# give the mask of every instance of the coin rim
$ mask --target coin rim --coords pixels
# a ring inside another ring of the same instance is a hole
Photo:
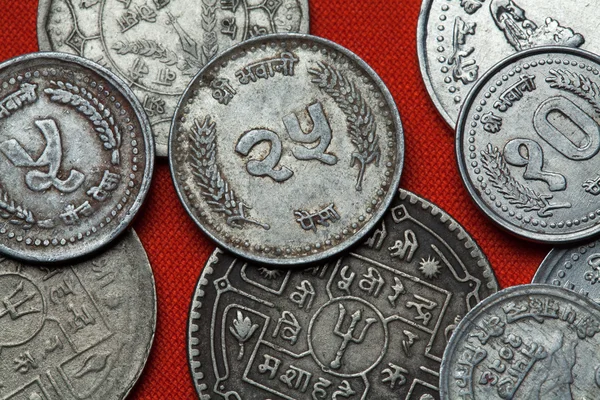
[[[480,93],[488,84],[490,79],[503,69],[527,57],[543,54],[553,57],[565,55],[576,56],[595,64],[600,68],[600,56],[585,50],[556,46],[544,46],[522,51],[511,55],[498,63],[488,71],[477,81],[468,95],[462,107],[457,123],[455,143],[456,160],[463,185],[476,205],[483,214],[501,228],[511,234],[538,243],[559,245],[572,243],[587,239],[600,232],[600,224],[595,224],[585,229],[574,232],[559,233],[555,234],[547,233],[540,233],[519,227],[502,217],[483,201],[476,187],[471,181],[469,176],[466,155],[463,150],[463,142],[467,136],[465,132],[468,116],[473,104]]]
[[[36,52],[15,57],[0,63],[0,73],[6,68],[32,61],[47,59],[51,61],[59,61],[75,64],[81,68],[90,70],[111,85],[130,103],[133,113],[132,117],[137,117],[140,125],[140,133],[144,140],[144,147],[146,162],[143,176],[139,186],[139,192],[125,215],[118,219],[118,224],[112,229],[108,230],[103,239],[101,238],[92,243],[81,241],[60,248],[64,251],[56,251],[54,256],[44,255],[43,250],[29,251],[26,246],[23,250],[15,250],[12,246],[8,246],[0,241],[0,252],[14,258],[28,262],[53,263],[76,260],[81,257],[94,253],[113,242],[128,228],[139,211],[147,196],[154,171],[154,142],[148,119],[137,98],[125,83],[117,76],[108,70],[95,63],[84,58],[64,53],[54,52]]]
[[[383,217],[388,210],[392,201],[398,190],[404,163],[405,144],[404,139],[404,131],[399,111],[391,93],[377,73],[363,60],[353,52],[327,39],[307,34],[271,34],[248,40],[232,47],[206,64],[189,83],[179,101],[175,111],[170,130],[168,142],[169,152],[168,156],[171,175],[178,197],[187,213],[201,230],[219,246],[238,256],[257,263],[291,267],[314,263],[339,254],[358,243],[368,234]],[[326,47],[333,51],[341,53],[360,68],[371,80],[373,85],[377,87],[390,110],[389,120],[393,121],[397,144],[395,150],[398,161],[394,174],[391,178],[389,188],[378,210],[372,214],[372,219],[350,238],[341,243],[321,252],[292,258],[283,258],[259,256],[254,253],[231,245],[217,236],[213,230],[203,225],[195,214],[191,205],[187,200],[176,176],[174,146],[177,125],[180,123],[175,116],[185,107],[184,102],[197,83],[203,78],[203,74],[245,48],[249,48],[272,42],[293,42],[294,40],[303,41],[311,41]]]
[[[493,307],[496,302],[500,303],[512,296],[516,297],[520,296],[535,295],[551,295],[575,303],[587,310],[592,314],[600,318],[600,310],[597,305],[587,298],[567,289],[546,284],[534,283],[509,287],[498,292],[484,299],[471,310],[459,323],[453,333],[445,349],[440,368],[440,382],[439,386],[440,400],[452,400],[449,394],[449,373],[452,354],[462,338],[463,335],[461,331],[465,331],[466,327],[474,324],[474,320],[484,314],[488,307]]]

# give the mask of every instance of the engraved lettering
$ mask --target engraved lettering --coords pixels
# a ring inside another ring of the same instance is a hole
[[[367,273],[362,275],[363,279],[359,280],[359,287],[369,295],[374,297],[378,297],[382,288],[385,284],[385,280],[384,280],[379,272],[373,267],[369,267]]]
[[[233,41],[236,37],[237,33],[237,26],[235,17],[227,17],[222,20],[221,21],[221,33],[225,35],[230,36]]]
[[[284,76],[294,76],[295,70],[295,66],[300,60],[291,52],[282,52],[277,57],[263,60],[259,62],[248,65],[235,73],[236,76],[241,84],[248,84],[252,82],[256,82],[260,79],[268,79],[274,77],[277,72]]]
[[[339,397],[348,398],[356,393],[352,388],[350,384],[347,380],[343,380],[341,384],[338,386],[338,390],[333,393],[332,396],[332,400],[337,400],[339,395]]]
[[[400,387],[406,384],[407,380],[405,376],[409,371],[399,366],[392,363],[388,363],[389,368],[384,369],[380,374],[388,375],[380,382],[385,383],[389,383],[390,389],[394,389],[396,387]]]
[[[24,83],[20,85],[20,89],[4,98],[0,100],[0,119],[9,117],[11,113],[20,109],[28,104],[32,104],[37,101],[37,92],[36,94],[37,85],[28,83]]]
[[[411,262],[416,250],[420,247],[415,233],[409,229],[404,232],[404,240],[396,240],[395,245],[388,248],[391,257],[397,257],[401,259],[405,259],[407,262]]]
[[[264,356],[264,362],[258,366],[258,369],[261,374],[269,373],[269,379],[273,379],[276,375],[278,370],[281,363],[281,360],[266,354]]]
[[[213,89],[212,96],[216,100],[221,104],[226,105],[232,100],[237,93],[230,83],[229,79],[225,78],[215,78],[210,84],[211,89]]]
[[[301,369],[291,365],[284,375],[280,375],[280,381],[287,385],[288,388],[298,390],[305,393],[313,375],[309,372]]]
[[[172,86],[177,77],[177,75],[174,71],[169,68],[165,67],[160,69],[157,74],[156,80],[153,82],[159,85],[166,86]]]
[[[381,227],[376,229],[373,233],[371,237],[365,242],[365,245],[376,250],[380,250],[383,245],[384,240],[387,238],[388,233],[386,229],[385,221],[381,221]]]
[[[294,314],[288,311],[283,311],[281,316],[278,321],[275,329],[272,336],[275,338],[281,334],[281,339],[288,341],[294,346],[298,340],[299,334],[301,330],[301,326],[299,324],[297,319]]]
[[[148,75],[149,71],[148,65],[146,63],[141,57],[137,57],[134,61],[128,72],[130,77],[134,82],[138,81],[147,75]]]
[[[429,323],[432,317],[432,313],[423,311],[424,310],[430,311],[437,307],[437,303],[421,296],[414,293],[414,298],[421,303],[410,301],[406,303],[406,308],[415,308],[418,315],[414,319],[418,321],[422,321],[425,326]]]
[[[340,281],[338,281],[337,285],[339,289],[345,292],[349,295],[350,295],[350,288],[356,276],[355,272],[350,271],[350,267],[346,265],[341,269],[340,274]],[[348,272],[350,272],[349,276]]]
[[[0,319],[2,319],[7,313],[12,321],[16,320],[26,315],[36,313],[40,313],[41,309],[30,308],[26,309],[24,306],[36,297],[36,293],[24,293],[24,281],[21,281],[15,288],[12,293],[7,295],[2,298],[2,305],[4,306],[4,310],[0,310]]]
[[[296,221],[300,224],[301,228],[305,230],[312,230],[315,234],[317,231],[317,225],[321,225],[326,227],[330,226],[329,221],[336,222],[342,219],[335,209],[335,206],[332,202],[328,207],[316,213],[312,214],[306,211],[302,210],[294,211],[294,215],[297,217]]]
[[[29,351],[25,351],[27,352],[22,353],[16,358],[13,361],[15,365],[14,371],[24,375],[28,373],[32,369],[38,369],[39,365],[32,356]]]
[[[314,384],[313,389],[311,396],[313,400],[321,400],[326,398],[327,394],[326,390],[325,389],[331,386],[332,382],[326,379],[322,378],[318,378],[319,381]]]
[[[293,303],[297,304],[299,309],[303,309],[307,312],[310,311],[316,293],[314,288],[312,284],[308,281],[304,279],[296,289],[297,291],[293,292],[289,297],[289,298]]]
[[[524,92],[532,92],[537,88],[534,81],[536,77],[532,75],[522,75],[519,81],[515,83],[507,89],[500,95],[498,100],[494,104],[494,108],[495,108],[502,112],[505,112],[514,105],[512,104],[522,99],[524,95]]]
[[[110,194],[112,192],[117,189],[121,179],[121,175],[113,173],[105,169],[103,177],[99,186],[92,187],[91,189],[87,191],[87,194],[96,200],[102,202],[106,200]]]
[[[401,295],[406,294],[406,290],[402,282],[398,277],[394,277],[395,284],[392,286],[393,294],[388,296],[388,300],[392,306],[392,307],[396,307],[396,303],[400,296]]]
[[[70,324],[72,328],[76,331],[81,330],[90,325],[94,325],[96,322],[95,318],[92,316],[85,305],[81,305],[81,306],[78,310],[73,303],[69,303],[67,307],[69,311],[73,314],[73,320]]]
[[[149,117],[159,116],[165,113],[165,101],[158,97],[150,95],[146,95],[143,103],[143,107]]]
[[[260,177],[267,176],[277,182],[283,182],[291,178],[294,172],[285,166],[277,170],[274,169],[279,162],[281,157],[282,149],[281,141],[275,132],[264,129],[258,129],[246,132],[240,138],[236,146],[236,151],[242,155],[247,156],[252,148],[261,142],[265,141],[269,143],[271,147],[269,154],[262,160],[251,160],[247,162],[246,169],[250,175]]]
[[[92,215],[94,210],[93,209],[88,201],[87,201],[77,207],[71,203],[65,207],[64,212],[59,215],[65,225],[73,225],[79,223],[82,217],[88,217]]]
[[[496,133],[500,131],[502,126],[503,120],[501,117],[497,116],[492,112],[489,112],[482,115],[481,120],[482,125],[484,130],[490,133]]]
[[[403,333],[406,337],[407,338],[402,340],[402,348],[405,354],[409,357],[411,356],[410,348],[414,345],[414,343],[420,339],[418,335],[415,334],[408,330],[403,330]]]

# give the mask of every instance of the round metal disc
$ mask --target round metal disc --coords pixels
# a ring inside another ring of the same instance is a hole
[[[468,399],[476,400],[513,399],[538,399],[551,400],[600,398],[600,356],[597,350],[600,345],[600,310],[596,304],[584,297],[565,289],[546,285],[524,285],[506,289],[484,300],[470,312],[458,326],[450,340],[443,357],[440,380],[441,400]]]
[[[554,47],[529,50],[517,54],[498,64],[476,84],[466,101],[457,127],[456,150],[461,177],[476,204],[495,222],[510,232],[531,240],[552,243],[566,243],[584,239],[600,232],[600,208],[598,202],[600,187],[600,110],[597,103],[600,98],[600,58],[582,50]]]
[[[573,291],[589,298],[600,305],[600,263],[600,240],[589,241],[569,248],[559,247],[552,249],[542,262],[531,283],[550,284],[556,286],[560,286]]]
[[[464,100],[476,81],[495,64],[514,53],[536,47],[554,45],[585,49],[600,54],[600,40],[596,40],[598,27],[595,19],[589,17],[596,14],[596,4],[591,2],[583,3],[570,0],[470,0],[453,1],[443,0],[423,0],[418,25],[417,42],[421,73],[430,96],[437,108],[449,125],[454,127]]]
[[[324,265],[304,270],[276,269],[251,264],[217,249],[210,258],[197,285],[190,311],[188,331],[188,353],[193,380],[200,398],[339,399],[437,399],[440,361],[447,341],[461,318],[482,299],[496,292],[498,286],[489,264],[476,244],[456,221],[434,205],[408,192],[400,190],[390,210],[366,242],[349,253]]]
[[[211,59],[228,48],[244,40],[269,33],[309,32],[309,11],[308,0],[110,0],[40,0],[38,10],[38,42],[41,50],[66,52],[87,58],[101,64],[126,80],[140,100],[150,120],[155,138],[157,156],[167,156],[167,143],[171,121],[179,98],[192,77]]]
[[[154,146],[148,121],[138,101],[125,84],[112,73],[82,58],[58,53],[37,53],[15,58],[0,65],[0,195],[0,251],[14,257],[30,261],[49,262],[69,260],[92,252],[112,241],[127,227],[139,209],[149,188],[154,163]]]
[[[145,252],[136,234],[130,230],[102,254],[68,267],[51,267],[43,268],[24,265],[9,259],[0,258],[0,291],[3,300],[0,306],[0,395],[3,399],[18,400],[119,400],[125,398],[139,377],[147,360],[154,336],[156,321],[156,294],[153,274]]]
[[[255,39],[234,47],[208,64],[190,84],[183,96],[176,112],[170,136],[169,157],[173,179],[179,196],[188,212],[199,226],[220,245],[241,256],[255,261],[281,265],[291,265],[313,262],[335,255],[360,240],[383,216],[398,186],[403,163],[404,142],[400,117],[391,94],[373,70],[353,53],[327,40],[306,35],[274,35]]]

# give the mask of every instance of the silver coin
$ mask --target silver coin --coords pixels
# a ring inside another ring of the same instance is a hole
[[[542,262],[531,283],[550,284],[574,291],[589,298],[600,305],[600,240],[594,240],[568,248],[559,247],[552,249]]]
[[[517,54],[498,64],[476,84],[466,101],[457,127],[456,150],[461,177],[476,204],[495,222],[510,232],[531,240],[553,243],[566,243],[584,239],[600,232],[598,198],[600,191],[600,109],[597,104],[600,99],[600,58],[582,50],[555,47],[528,50]]]
[[[127,233],[102,254],[69,267],[53,268],[31,267],[5,258],[0,259],[0,292],[3,298],[0,307],[0,398],[8,400],[74,400],[78,399],[113,400],[125,398],[142,372],[153,341],[156,321],[156,293],[152,271],[145,252],[136,234],[132,231]]]
[[[506,399],[535,399],[552,400],[600,398],[600,356],[597,350],[600,345],[600,310],[597,305],[584,297],[565,289],[544,285],[524,285],[507,289],[487,298],[471,311],[458,326],[450,340],[443,357],[440,380],[440,392],[442,400],[464,399],[481,400]]]
[[[128,225],[139,209],[148,190],[153,169],[154,149],[150,127],[138,101],[124,83],[112,73],[82,58],[58,53],[38,53],[15,58],[0,65],[0,230],[0,251],[13,257],[31,261],[50,262],[72,259],[94,251],[115,239]]]
[[[192,82],[183,96],[176,112],[170,138],[169,156],[173,178],[178,193],[188,212],[199,226],[220,245],[241,256],[255,261],[288,265],[318,261],[336,254],[363,238],[384,214],[398,186],[403,163],[403,132],[398,111],[389,91],[373,70],[353,53],[327,40],[305,35],[278,35],[255,39],[234,47],[211,62]]]
[[[417,41],[421,73],[430,96],[447,123],[454,127],[464,100],[476,81],[496,63],[516,52],[540,46],[555,45],[577,47],[600,54],[600,40],[596,40],[598,27],[595,19],[597,3],[589,2],[582,3],[570,0],[465,0],[458,1],[438,0],[423,0],[418,26]]]
[[[304,270],[282,270],[250,264],[217,249],[210,258],[197,285],[190,311],[188,334],[188,353],[193,380],[200,398],[257,399],[407,399],[429,400],[437,398],[440,361],[448,339],[461,318],[482,299],[497,291],[497,283],[489,264],[476,244],[456,221],[434,205],[402,189],[382,222],[364,244],[338,259],[324,265]]]
[[[38,11],[38,42],[41,50],[66,52],[84,57],[99,63],[125,79],[142,102],[144,109],[149,117],[155,137],[157,156],[166,156],[170,124],[179,98],[193,76],[212,58],[226,49],[246,39],[270,33],[309,32],[309,11],[308,0],[120,0],[40,0]]]

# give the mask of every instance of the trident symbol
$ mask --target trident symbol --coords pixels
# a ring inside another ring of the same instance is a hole
[[[339,316],[334,332],[335,335],[341,337],[343,340],[336,354],[336,358],[329,364],[332,369],[339,369],[341,366],[341,360],[346,350],[349,343],[352,342],[358,344],[362,343],[370,326],[376,322],[376,318],[367,318],[365,322],[366,323],[361,333],[357,339],[354,335],[358,322],[360,322],[362,318],[362,311],[360,310],[356,311],[351,317],[351,323],[346,333],[342,332],[341,329],[346,316],[346,308],[341,304],[339,304]]]

